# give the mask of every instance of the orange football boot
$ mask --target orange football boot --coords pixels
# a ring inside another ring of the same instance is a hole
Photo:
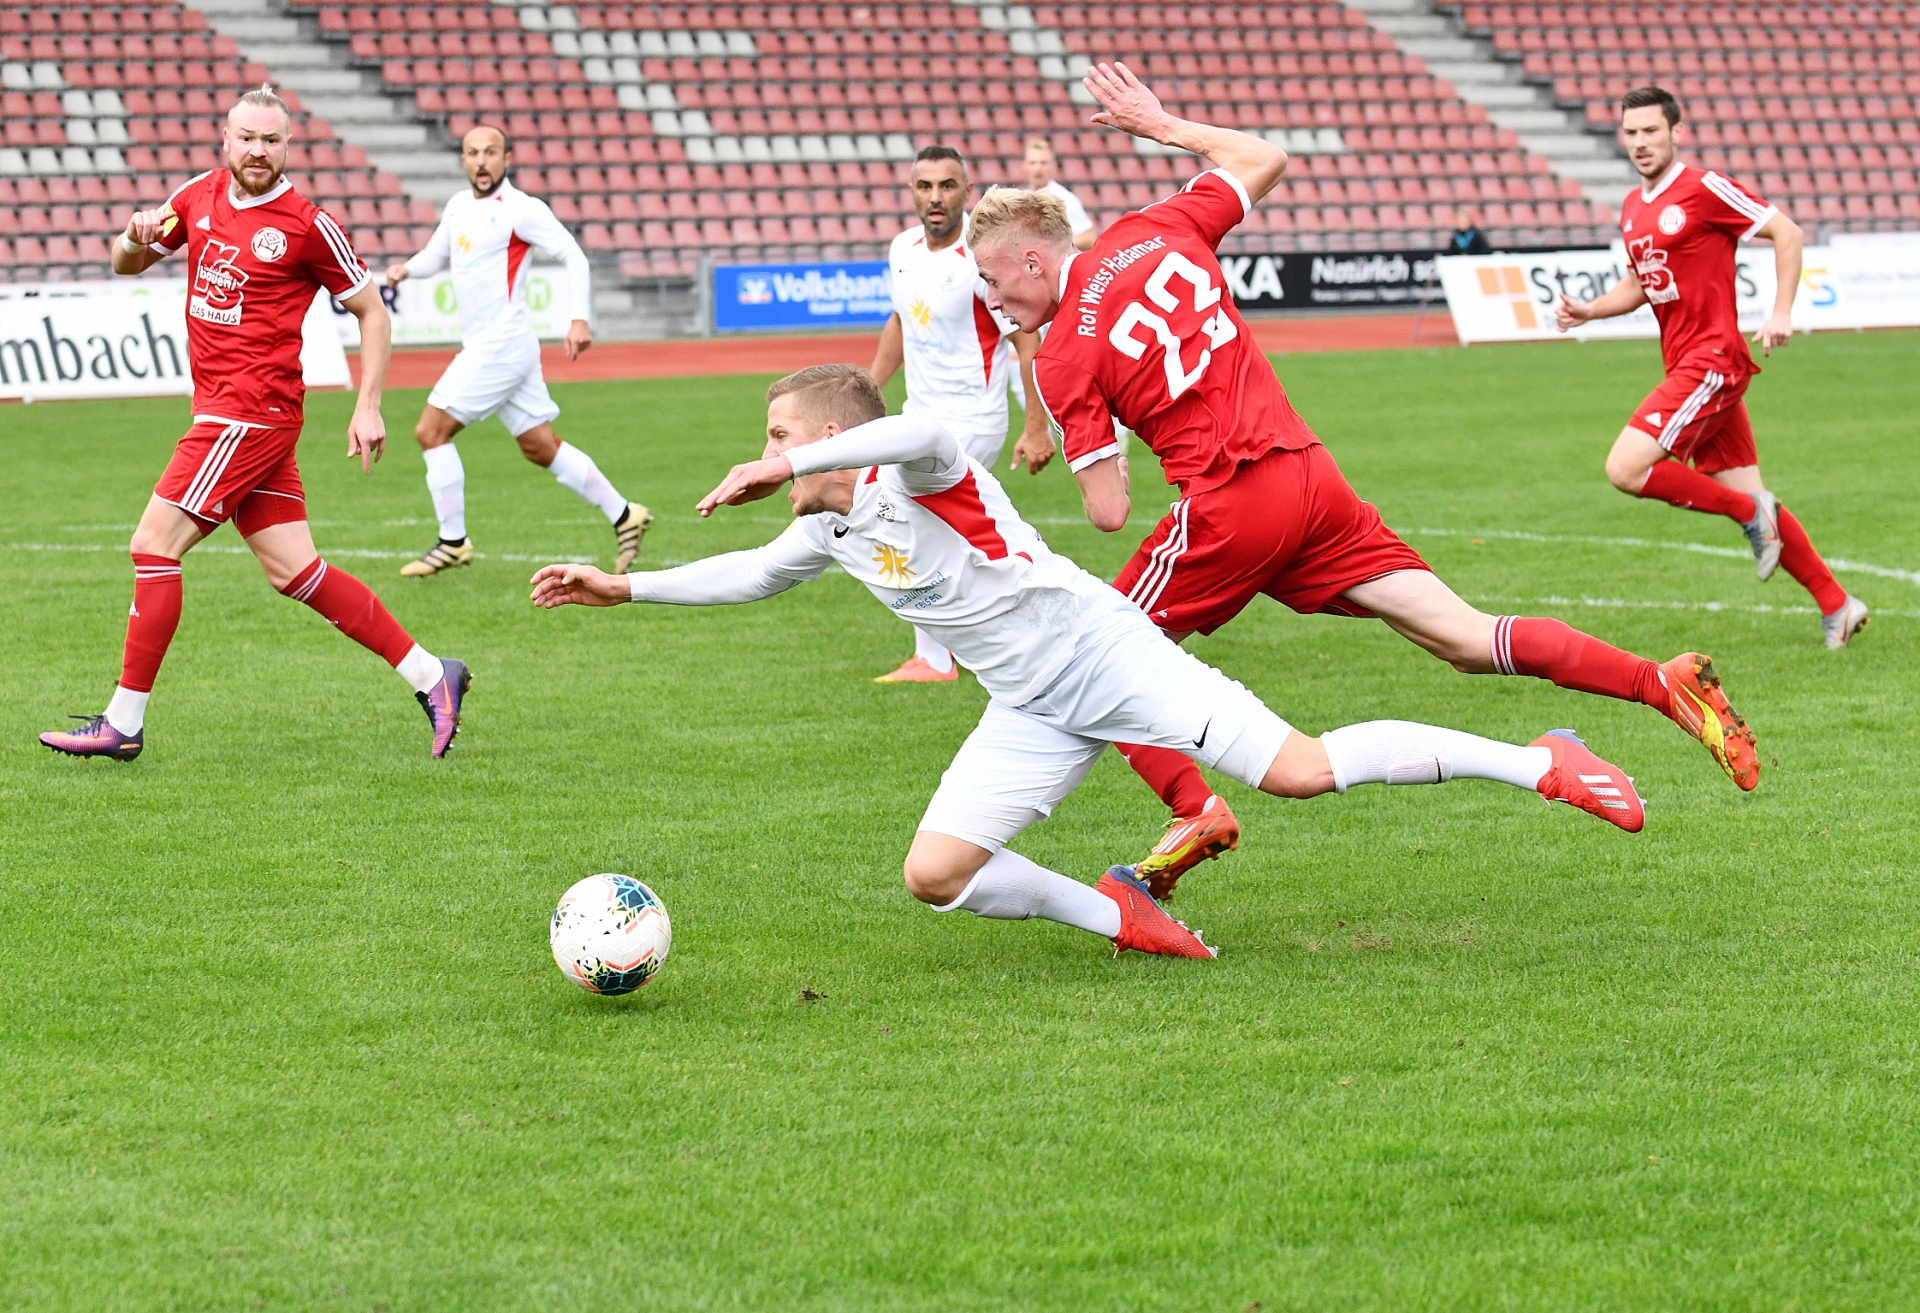
[[[1756,737],[1744,719],[1730,705],[1709,657],[1696,653],[1682,653],[1659,667],[1671,694],[1670,718],[1703,744],[1732,781],[1744,792],[1756,789],[1761,774]]]
[[[958,667],[956,662],[944,672],[936,671],[923,656],[916,654],[895,670],[874,679],[875,683],[933,683],[958,680]]]
[[[1535,787],[1548,801],[1565,802],[1630,832],[1638,832],[1644,827],[1644,806],[1630,778],[1622,770],[1593,754],[1573,731],[1559,728],[1540,737],[1528,746],[1549,748],[1553,762]]]
[[[1237,819],[1223,799],[1212,795],[1199,816],[1191,818],[1173,817],[1165,834],[1149,855],[1134,868],[1136,877],[1144,880],[1155,900],[1166,900],[1172,895],[1181,876],[1202,861],[1212,859],[1237,848],[1241,833]]]
[[[1205,945],[1200,936],[1169,916],[1152,897],[1145,884],[1136,878],[1132,868],[1119,864],[1110,868],[1095,885],[1096,891],[1114,900],[1119,906],[1121,918],[1120,930],[1114,937],[1115,955],[1128,950],[1192,958],[1218,957],[1218,949]]]

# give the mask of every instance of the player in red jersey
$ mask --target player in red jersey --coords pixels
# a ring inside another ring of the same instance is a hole
[[[185,245],[192,278],[187,310],[189,360],[194,383],[193,425],[181,440],[131,538],[136,578],[120,682],[107,709],[73,730],[42,734],[41,742],[61,753],[131,760],[143,750],[145,705],[183,609],[181,560],[192,546],[230,517],[277,590],[310,606],[344,633],[383,657],[414,689],[432,727],[432,756],[443,756],[457,730],[469,673],[462,661],[436,659],[412,639],[364,584],[318,557],[309,528],[295,451],[303,420],[302,324],[321,287],[334,295],[360,320],[362,379],[348,434],[348,456],[359,456],[368,472],[386,440],[379,404],[389,356],[390,320],[377,290],[339,225],[283,179],[291,124],[286,105],[265,86],[242,96],[229,113],[224,135],[227,167],[190,180],[157,209],[136,212],[112,251],[115,272],[136,275]]]
[[[1215,164],[1178,195],[1123,218],[1078,256],[1057,200],[1004,188],[989,193],[974,212],[976,254],[993,305],[1029,331],[1051,325],[1034,365],[1040,398],[1059,428],[1090,519],[1106,532],[1125,526],[1131,499],[1113,421],[1133,429],[1158,456],[1182,495],[1115,582],[1172,637],[1213,632],[1263,592],[1299,612],[1374,616],[1462,672],[1532,675],[1566,687],[1652,705],[1701,740],[1742,789],[1758,784],[1757,751],[1751,731],[1730,709],[1706,658],[1687,652],[1663,666],[1607,645],[1556,620],[1484,615],[1455,595],[1346,483],[1333,459],[1292,406],[1229,296],[1214,248],[1278,181],[1288,157],[1260,137],[1173,118],[1123,64],[1091,69],[1085,83],[1105,109],[1094,121],[1202,155]],[[1195,862],[1233,845],[1239,828],[1185,757],[1162,748],[1122,749],[1176,815],[1167,837],[1140,868],[1162,890]]]
[[[1739,326],[1735,293],[1735,245],[1761,236],[1773,242],[1778,286],[1774,309],[1755,337],[1766,355],[1791,341],[1790,313],[1801,278],[1802,231],[1784,213],[1717,172],[1686,165],[1677,158],[1682,110],[1671,93],[1649,86],[1623,96],[1621,133],[1644,184],[1626,196],[1620,218],[1630,266],[1620,283],[1589,303],[1562,296],[1555,319],[1562,332],[1589,320],[1627,314],[1649,303],[1658,321],[1666,380],[1648,395],[1616,440],[1605,465],[1609,480],[1623,492],[1733,519],[1747,533],[1762,582],[1781,565],[1808,590],[1820,607],[1827,648],[1844,647],[1869,621],[1868,607],[1841,588],[1796,519],[1763,484],[1744,395],[1752,375],[1759,372]]]

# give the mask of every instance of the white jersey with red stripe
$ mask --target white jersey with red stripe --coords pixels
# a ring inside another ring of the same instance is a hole
[[[1050,549],[1020,516],[991,473],[965,455],[955,437],[940,423],[905,415],[885,418],[786,453],[798,477],[833,469],[859,470],[851,510],[803,515],[771,544],[673,569],[630,575],[633,600],[697,605],[752,601],[814,578],[836,563],[869,589],[888,609],[947,646],[991,694],[1015,706],[1027,703],[1054,681],[1072,660],[1077,638],[1091,618],[1117,610],[1138,612],[1108,585]]]
[[[960,239],[940,250],[929,250],[924,225],[911,228],[894,237],[889,254],[892,302],[901,322],[907,395],[903,413],[935,417],[952,429],[975,457],[991,464],[1005,440],[1008,424],[1008,392],[1017,360],[1009,338],[1017,326],[986,307],[986,287],[980,276],[967,235],[971,215],[963,214]],[[991,441],[992,452],[972,450],[976,436]]]
[[[463,346],[470,348],[534,337],[525,299],[529,255],[534,249],[566,265],[573,318],[590,319],[591,290],[589,261],[575,239],[544,202],[517,189],[505,179],[491,194],[476,198],[469,188],[450,197],[428,246],[405,263],[411,277],[428,276],[450,268],[463,332]]]

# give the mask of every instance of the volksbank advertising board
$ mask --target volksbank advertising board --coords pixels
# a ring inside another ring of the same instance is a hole
[[[792,265],[716,266],[713,271],[714,328],[718,331],[874,326],[884,323],[892,311],[890,269],[884,261]]]

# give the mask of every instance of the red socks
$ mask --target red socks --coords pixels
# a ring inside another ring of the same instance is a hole
[[[1497,673],[1543,678],[1565,688],[1648,705],[1671,715],[1671,699],[1656,663],[1610,646],[1555,619],[1503,616],[1496,619],[1492,656]]]
[[[1169,808],[1174,816],[1186,818],[1199,816],[1213,792],[1191,759],[1176,750],[1158,747],[1117,743],[1115,747],[1127,762]]]
[[[128,624],[120,686],[134,692],[150,692],[180,619],[182,608],[182,573],[179,559],[144,553],[131,553],[136,575],[134,597]]]
[[[281,590],[286,596],[305,602],[346,635],[381,656],[391,666],[398,666],[414,646],[414,641],[396,621],[372,591],[349,573],[332,567],[318,557]]]
[[[1815,550],[1803,528],[1785,507],[1781,506],[1778,512],[1779,530],[1783,544],[1780,562],[1783,568],[1810,592],[1823,615],[1831,615],[1845,604],[1848,594],[1837,582],[1824,561]]]
[[[1742,524],[1752,519],[1756,513],[1754,498],[1731,489],[1675,459],[1662,459],[1654,465],[1639,496],[1661,500],[1679,508],[1724,515]]]

